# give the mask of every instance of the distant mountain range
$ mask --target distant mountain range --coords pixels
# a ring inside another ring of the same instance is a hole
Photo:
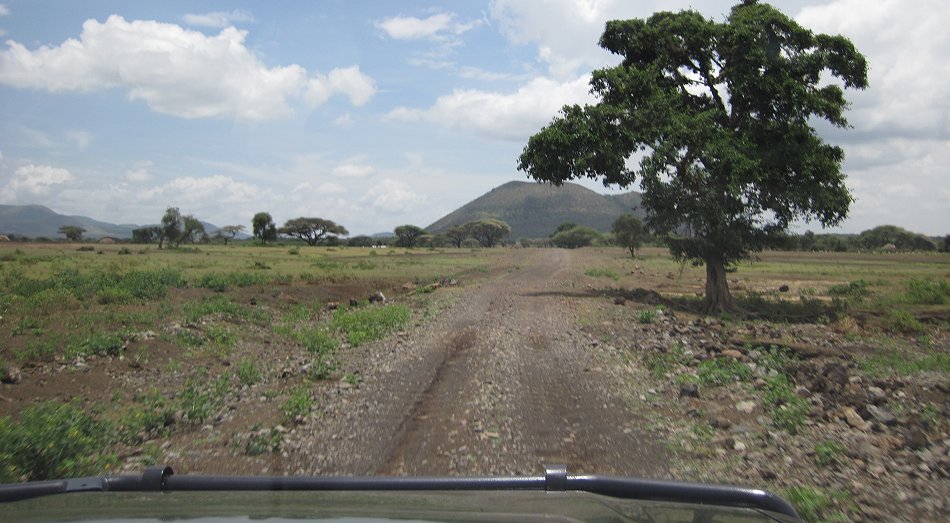
[[[44,237],[54,239],[63,237],[58,231],[61,226],[79,226],[86,230],[83,237],[93,239],[105,237],[122,238],[131,238],[133,229],[140,226],[133,224],[113,224],[96,220],[85,216],[69,215],[62,215],[44,206],[38,205],[0,205],[0,234],[9,235],[14,234],[34,238]],[[208,235],[217,231],[218,227],[210,223],[202,222]]]
[[[640,193],[632,192],[616,195],[603,195],[576,184],[566,183],[559,187],[548,184],[514,181],[502,185],[466,204],[427,227],[427,231],[434,233],[442,232],[454,226],[481,219],[494,218],[502,220],[509,224],[512,230],[509,239],[548,237],[561,223],[572,222],[604,232],[609,231],[614,220],[622,214],[631,213],[643,219]]]
[[[509,238],[515,240],[522,238],[541,238],[549,236],[557,226],[565,222],[574,222],[606,233],[616,218],[625,213],[633,213],[642,219],[641,196],[636,191],[617,195],[603,195],[576,184],[566,183],[560,187],[544,184],[514,181],[502,185],[466,204],[427,227],[427,231],[435,233],[444,231],[453,226],[484,218],[497,218],[506,222],[513,228]],[[83,216],[62,215],[42,205],[0,205],[0,234],[31,237],[62,238],[58,231],[61,226],[78,226],[85,229],[84,237],[91,239],[106,237],[131,238],[132,230],[140,226],[133,224],[111,224]],[[207,234],[213,234],[219,227],[203,221]],[[391,231],[373,236],[392,236]],[[248,238],[245,233],[238,238]]]

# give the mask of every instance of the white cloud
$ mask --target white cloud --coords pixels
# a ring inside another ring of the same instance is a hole
[[[7,16],[9,15],[9,11],[8,7],[4,4],[0,4],[0,16]]]
[[[45,165],[26,164],[16,169],[12,178],[0,192],[0,200],[10,203],[17,203],[18,198],[26,194],[32,196],[43,195],[48,193],[52,187],[63,184],[74,180],[74,176],[66,169]]]
[[[216,175],[207,177],[182,177],[176,178],[163,185],[143,191],[144,199],[154,199],[161,196],[167,200],[183,207],[191,205],[206,205],[210,202],[214,202],[219,205],[223,204],[252,202],[261,196],[262,190],[256,186],[221,175]]]
[[[213,12],[202,14],[188,14],[184,15],[183,20],[190,25],[202,26],[216,28],[222,28],[230,26],[236,23],[251,23],[256,21],[250,12],[242,9],[236,9],[230,12]]]
[[[325,195],[331,195],[346,194],[348,191],[346,187],[337,183],[331,182],[325,182],[320,185],[316,189],[318,193]]]
[[[950,33],[946,29],[950,22],[950,11],[943,0],[924,0],[913,2],[890,0],[863,2],[859,0],[836,0],[825,5],[804,8],[795,18],[799,23],[817,32],[846,35],[869,60],[869,88],[864,92],[847,94],[854,107],[850,119],[855,128],[874,129],[888,134],[911,133],[922,131],[950,134],[950,86],[946,81],[950,76],[950,63],[945,59],[950,50]]]
[[[370,77],[361,72],[358,65],[346,68],[332,69],[328,75],[319,75],[308,81],[305,97],[306,101],[313,106],[323,104],[332,94],[339,93],[348,97],[353,105],[360,106],[366,103],[376,92],[375,81]]]
[[[133,183],[140,183],[145,182],[151,179],[152,175],[150,171],[151,162],[148,162],[147,165],[133,169],[127,170],[124,175],[124,180]]]
[[[340,126],[347,127],[351,126],[356,122],[350,113],[345,113],[334,120],[335,124]]]
[[[649,4],[624,0],[602,0],[594,2],[587,0],[552,0],[544,2],[529,0],[493,0],[489,8],[490,16],[499,23],[502,31],[513,44],[536,44],[538,59],[547,64],[550,74],[560,78],[569,77],[618,61],[597,45],[607,20],[648,16],[651,11]],[[663,3],[663,10],[673,9]]]
[[[431,122],[450,128],[476,132],[490,137],[522,141],[548,123],[565,104],[582,104],[596,101],[589,91],[589,76],[585,75],[563,83],[546,78],[536,78],[509,94],[477,90],[457,90],[450,94],[439,97],[430,109],[397,108],[387,115],[387,119]]]
[[[358,159],[336,166],[331,172],[332,175],[337,177],[352,178],[363,178],[376,172],[376,169],[372,166],[360,163]]]
[[[421,203],[425,202],[427,198],[412,191],[406,182],[389,178],[384,178],[376,183],[373,187],[368,190],[362,198],[361,202],[370,204],[376,210],[391,213],[400,213],[407,212]]]
[[[16,41],[8,41],[6,51],[0,51],[0,83],[17,87],[45,89],[51,92],[76,91],[85,92],[119,87],[126,89],[128,98],[143,101],[154,111],[186,118],[227,117],[249,120],[263,120],[286,117],[293,113],[289,101],[312,89],[314,81],[325,85],[326,95],[316,99],[308,93],[307,100],[313,105],[324,102],[335,91],[347,95],[355,106],[363,104],[375,93],[374,81],[354,67],[332,70],[328,77],[318,76],[308,84],[306,71],[298,65],[268,67],[245,46],[246,32],[230,27],[211,37],[176,25],[151,21],[128,21],[114,14],[103,23],[93,20],[86,21],[79,39],[69,39],[57,47],[44,46],[32,51]]]
[[[86,149],[91,143],[93,139],[93,135],[86,131],[77,130],[75,131],[71,131],[67,133],[67,139],[77,147],[80,151]]]
[[[402,40],[423,39],[434,39],[443,38],[449,35],[459,35],[483,24],[482,20],[474,20],[466,22],[457,21],[458,16],[453,13],[438,13],[423,19],[412,17],[397,16],[376,22],[376,26],[384,31],[390,38]]]

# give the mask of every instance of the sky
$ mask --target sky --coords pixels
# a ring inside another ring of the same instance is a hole
[[[278,224],[299,216],[316,216],[342,224],[354,235],[389,231],[401,224],[427,226],[463,204],[510,180],[530,181],[515,165],[529,137],[549,122],[565,104],[594,102],[588,86],[590,71],[619,61],[596,45],[607,19],[644,18],[659,10],[695,9],[711,20],[725,20],[731,1],[550,0],[416,1],[210,1],[0,0],[0,204],[43,204],[62,214],[78,214],[113,223],[155,224],[169,205],[218,225],[249,224],[254,213],[268,211]],[[844,148],[846,181],[855,198],[849,218],[835,231],[854,233],[886,223],[933,235],[950,234],[950,59],[950,5],[944,0],[797,0],[772,3],[813,31],[847,36],[870,61],[869,89],[848,92],[850,130],[818,126],[823,138]],[[582,184],[601,193],[623,192],[591,180]],[[796,225],[796,230],[821,230],[813,223]]]

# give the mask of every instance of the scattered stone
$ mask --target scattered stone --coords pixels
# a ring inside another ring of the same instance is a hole
[[[251,306],[257,305],[257,302],[256,297],[252,297],[249,302]]]
[[[866,391],[870,400],[875,404],[879,404],[887,400],[887,396],[884,390],[879,387],[875,386],[868,386]]]
[[[679,398],[687,397],[698,398],[699,396],[699,388],[697,384],[693,383],[683,383],[680,387]]]
[[[907,446],[915,450],[923,449],[928,445],[928,440],[925,432],[918,427],[910,427],[904,434],[904,441]]]
[[[331,311],[339,309],[339,303],[337,302],[328,302],[326,306],[326,309]]]
[[[714,415],[709,417],[709,424],[713,427],[719,429],[725,430],[730,428],[731,423],[728,419],[722,418]]]
[[[870,424],[861,417],[854,408],[848,406],[841,409],[841,413],[848,424],[851,427],[859,430],[866,431],[870,429]]]
[[[779,292],[783,292],[784,293],[789,291],[790,289],[789,285],[785,284],[784,284],[779,287]]]
[[[867,405],[867,413],[876,421],[888,426],[892,426],[897,424],[897,417],[889,410],[885,406]]]
[[[21,372],[19,368],[12,365],[4,366],[0,375],[0,382],[7,384],[18,384],[21,380]]]
[[[350,298],[348,303],[350,307],[356,307],[359,305],[359,301],[358,300],[354,298]]]
[[[756,405],[754,401],[748,400],[744,401],[740,401],[735,404],[735,407],[739,412],[747,414],[752,413]]]
[[[740,452],[745,451],[747,447],[746,446],[742,441],[736,440],[733,445],[733,449]]]
[[[614,297],[613,303],[616,305],[624,305],[626,301],[624,297],[616,297],[615,299]]]
[[[727,349],[722,351],[722,356],[729,357],[739,360],[744,358],[743,354],[739,351],[734,349]]]
[[[386,303],[386,298],[382,292],[378,291],[370,295],[368,299],[370,303]]]

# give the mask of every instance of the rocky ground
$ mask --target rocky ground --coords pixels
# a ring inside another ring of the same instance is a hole
[[[375,343],[341,349],[339,370],[311,390],[316,408],[294,420],[281,419],[278,406],[311,370],[304,355],[267,344],[266,335],[251,341],[258,353],[272,354],[263,383],[230,389],[216,415],[197,428],[149,436],[122,456],[126,469],[138,469],[148,460],[172,464],[181,473],[396,475],[538,474],[545,463],[566,463],[572,472],[720,482],[761,487],[793,498],[809,517],[875,521],[941,521],[950,508],[950,427],[946,422],[950,388],[946,374],[926,371],[909,373],[865,365],[870,356],[916,342],[842,334],[841,326],[772,324],[762,321],[710,320],[658,305],[654,299],[612,288],[584,274],[581,253],[553,249],[514,250],[512,269],[481,281],[437,290],[429,315],[416,314],[415,325]],[[87,385],[100,380],[113,390],[144,391],[168,378],[169,361],[157,359],[137,368],[134,361],[102,359],[17,369],[0,392],[3,401],[27,401],[34,396],[82,394],[106,402],[109,393]],[[946,332],[929,337],[927,350],[947,352],[950,348]],[[251,440],[265,447],[266,452],[247,453]],[[412,300],[407,294],[388,301]]]

